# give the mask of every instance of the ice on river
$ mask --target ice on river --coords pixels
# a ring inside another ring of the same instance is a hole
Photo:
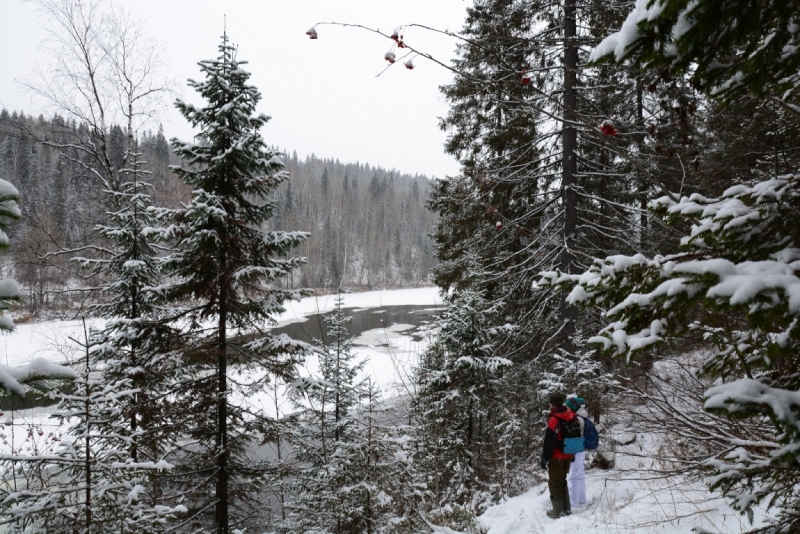
[[[344,302],[344,308],[352,308],[360,310],[390,306],[409,305],[429,305],[433,307],[440,306],[442,302],[437,287],[426,287],[406,289],[343,294]],[[305,298],[298,302],[292,301],[285,303],[286,311],[278,317],[279,325],[306,321],[309,316],[334,310],[337,294],[331,294],[322,296]]]
[[[0,363],[13,366],[28,364],[34,357],[40,356],[57,363],[67,362],[74,356],[76,343],[70,339],[81,341],[84,336],[82,319],[63,321],[57,320],[17,325],[13,332],[0,334]],[[432,287],[344,294],[344,308],[366,309],[400,305],[429,305],[433,308],[442,304],[437,288]],[[335,306],[336,295],[323,295],[285,303],[286,311],[277,318],[279,326],[306,321],[310,316],[331,311]],[[402,346],[399,325],[395,325],[386,335],[394,342]],[[360,348],[369,349],[368,345],[380,343],[383,335],[382,331],[370,334],[375,343],[359,343]],[[102,326],[103,321],[98,319],[86,319],[87,328],[97,328]]]

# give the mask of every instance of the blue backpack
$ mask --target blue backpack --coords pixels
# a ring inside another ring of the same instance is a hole
[[[583,418],[584,422],[584,440],[583,447],[587,450],[596,450],[599,445],[599,435],[597,431],[596,427],[592,421],[588,418]]]

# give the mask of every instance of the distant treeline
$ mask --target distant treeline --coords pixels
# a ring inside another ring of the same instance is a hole
[[[431,185],[426,176],[401,174],[364,163],[349,164],[312,155],[301,160],[294,151],[285,161],[292,178],[278,190],[274,199],[277,206],[273,229],[311,232],[311,236],[300,253],[308,258],[308,263],[285,282],[291,286],[321,289],[402,286],[426,284],[435,261],[430,237],[436,218],[424,205]],[[3,256],[3,275],[13,275],[23,287],[25,310],[33,315],[42,309],[69,309],[92,295],[84,291],[71,291],[96,285],[59,251],[101,245],[94,227],[106,220],[108,196],[103,194],[91,162],[70,139],[82,125],[67,124],[58,114],[50,119],[1,110],[0,115],[0,176],[14,184],[20,191],[22,220],[11,228],[11,253]],[[139,136],[137,149],[149,170],[156,205],[171,207],[189,199],[189,192],[168,167],[175,160],[162,127],[155,132],[147,131]],[[116,125],[110,127],[110,154],[124,162],[125,131]]]

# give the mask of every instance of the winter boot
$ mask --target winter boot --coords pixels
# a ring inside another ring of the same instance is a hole
[[[568,490],[565,488],[564,494],[563,507],[563,515],[568,516],[572,514],[570,498]]]
[[[551,500],[552,510],[547,511],[547,516],[554,519],[561,517],[563,514],[563,505],[564,501],[560,500]]]

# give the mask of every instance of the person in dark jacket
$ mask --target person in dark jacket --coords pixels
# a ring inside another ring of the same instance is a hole
[[[552,509],[547,512],[548,517],[555,518],[571,514],[571,509],[567,487],[567,477],[574,455],[563,453],[563,438],[561,430],[560,421],[570,422],[576,418],[575,413],[564,406],[565,396],[560,393],[554,393],[549,398],[549,406],[550,410],[541,459],[541,467],[548,470],[550,496]]]

